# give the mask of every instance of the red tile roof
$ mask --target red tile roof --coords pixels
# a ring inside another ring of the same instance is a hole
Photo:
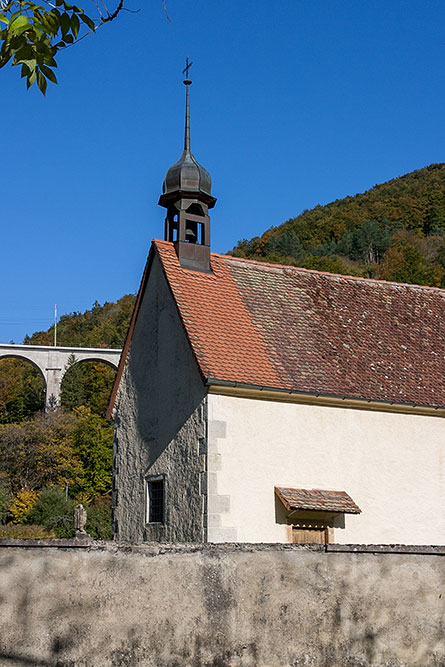
[[[335,491],[312,489],[299,489],[275,487],[275,492],[288,510],[310,510],[343,513],[350,513],[355,514],[362,513],[360,509],[346,492],[342,491]]]
[[[207,378],[294,391],[398,403],[411,403],[436,407],[445,406],[445,290],[331,274],[294,267],[267,264],[211,253],[212,275],[181,268],[172,243],[161,241],[154,241],[202,374]]]
[[[181,268],[172,242],[154,240],[123,352],[108,413],[110,414],[125,361],[153,256],[158,254],[204,380],[214,380],[301,393],[404,404],[412,404],[436,408],[445,406],[445,290],[332,274],[295,267],[268,264],[211,253],[211,274]]]

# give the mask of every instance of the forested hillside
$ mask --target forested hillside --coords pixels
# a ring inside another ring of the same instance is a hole
[[[240,241],[231,254],[261,261],[294,265],[345,274],[358,275],[396,281],[445,287],[445,163],[431,165],[374,187],[368,191],[308,210],[278,226],[272,227],[260,236]]]
[[[91,309],[81,313],[75,312],[70,314],[62,315],[57,325],[57,342],[58,346],[83,347],[118,348],[122,347],[135,300],[135,296],[127,293],[116,302],[107,302],[102,306],[96,302]],[[47,345],[52,345],[54,338],[54,327],[50,327],[47,331],[36,332],[29,336],[25,336],[24,344]]]

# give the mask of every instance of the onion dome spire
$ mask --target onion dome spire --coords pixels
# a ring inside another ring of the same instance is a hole
[[[189,78],[189,70],[192,64],[187,57],[185,67],[183,71],[186,77],[183,82],[186,88],[185,130],[184,135],[184,149],[180,159],[167,170],[163,185],[163,192],[159,200],[159,204],[167,209],[167,216],[165,222],[165,240],[174,242],[181,265],[185,267],[203,271],[210,271],[210,232],[208,210],[215,206],[216,200],[211,194],[211,177],[207,170],[199,164],[191,151],[190,144],[190,111],[189,88],[192,82]]]
[[[189,88],[192,82],[188,77],[188,71],[192,64],[187,57],[187,64],[183,71],[186,72],[186,78],[183,82],[186,87],[186,104],[185,119],[184,150],[179,160],[169,168],[166,174],[163,185],[163,193],[159,201],[160,205],[164,206],[167,199],[170,200],[171,196],[180,193],[189,194],[194,193],[203,195],[209,208],[213,207],[216,201],[211,195],[211,178],[207,170],[199,164],[191,151],[190,144],[190,113]]]

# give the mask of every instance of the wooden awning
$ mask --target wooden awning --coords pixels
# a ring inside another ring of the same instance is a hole
[[[312,489],[297,489],[285,487],[275,487],[276,494],[288,511],[294,511],[298,510],[356,514],[361,513],[360,509],[348,494],[344,491]]]

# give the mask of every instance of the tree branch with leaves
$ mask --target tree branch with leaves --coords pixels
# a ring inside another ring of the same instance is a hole
[[[52,2],[45,0],[39,5],[29,1],[13,0],[0,0],[0,69],[8,64],[21,67],[21,77],[26,79],[27,89],[35,83],[45,96],[48,80],[57,84],[57,78],[54,70],[57,68],[56,58],[60,50],[69,47],[95,31],[101,26],[115,19],[124,8],[124,0],[119,0],[118,4],[110,12],[103,0],[93,0],[96,7],[97,15],[95,19],[85,13],[84,9],[69,4],[64,0],[56,0]]]

